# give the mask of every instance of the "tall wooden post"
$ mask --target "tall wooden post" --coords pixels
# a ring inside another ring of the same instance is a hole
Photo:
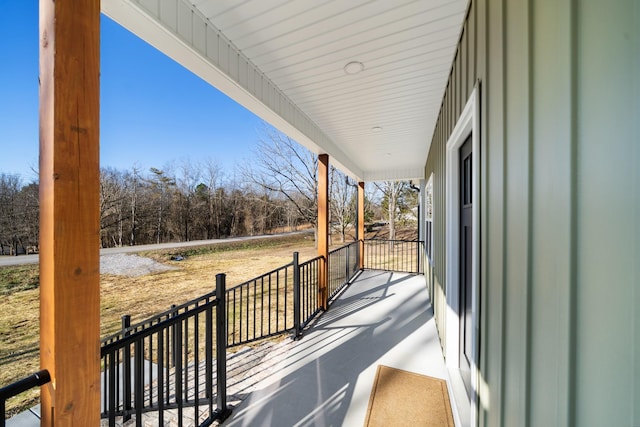
[[[99,272],[99,48],[100,0],[40,0],[40,348],[41,366],[50,372],[53,381],[41,389],[42,426],[99,426],[100,411]]]
[[[359,182],[357,192],[357,205],[358,209],[357,216],[357,233],[359,241],[359,253],[358,266],[360,270],[364,269],[364,226],[365,218],[364,220],[365,199],[364,195],[365,183],[363,182]]]
[[[318,255],[323,257],[323,262],[321,260],[318,280],[319,284],[318,289],[319,306],[326,310],[328,307],[328,273],[329,221],[329,158],[327,154],[320,154],[318,161],[318,240],[317,244],[318,250]]]

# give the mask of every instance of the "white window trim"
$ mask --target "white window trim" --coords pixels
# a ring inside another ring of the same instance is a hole
[[[434,259],[434,242],[435,240],[433,235],[434,231],[434,226],[433,228],[435,212],[434,206],[433,187],[434,176],[432,172],[425,184],[425,189],[422,194],[424,194],[424,207],[425,205],[424,213],[425,211],[424,218],[425,218],[424,222],[431,222],[431,238],[429,243],[430,247],[429,253],[431,254],[429,261],[432,267],[435,265]],[[431,196],[431,215],[429,218],[427,214],[428,202],[428,196],[429,192]],[[426,230],[425,232],[424,240],[426,241]]]
[[[479,262],[480,258],[479,225],[479,184],[480,180],[479,165],[480,152],[479,103],[479,95],[480,85],[477,83],[469,98],[459,119],[446,145],[446,249],[446,298],[447,302],[446,323],[446,346],[445,353],[450,375],[459,377],[460,319],[456,312],[459,305],[459,183],[459,149],[471,132],[472,136],[472,204],[472,248],[473,252],[472,263],[472,342],[473,360],[471,364],[471,385],[477,397],[477,380],[478,372],[476,364],[478,356],[479,309],[478,305],[479,283]],[[459,402],[454,398],[452,402],[454,417],[457,416],[456,425],[463,424],[477,425],[477,398],[470,401],[470,420],[460,420]]]

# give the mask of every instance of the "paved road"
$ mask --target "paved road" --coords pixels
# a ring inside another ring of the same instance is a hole
[[[101,255],[124,253],[134,253],[152,250],[171,249],[176,248],[211,245],[257,239],[274,238],[282,236],[308,233],[312,232],[309,230],[259,236],[247,236],[223,239],[202,240],[196,241],[168,243],[148,245],[130,246],[101,249],[100,251]],[[20,256],[0,256],[0,267],[16,265],[37,264],[39,261],[39,255],[22,255]]]

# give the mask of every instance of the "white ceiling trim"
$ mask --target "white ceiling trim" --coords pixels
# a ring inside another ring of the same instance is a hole
[[[329,154],[331,163],[356,179],[368,181],[422,178],[430,143],[458,42],[468,0],[317,0],[101,0],[104,13],[275,127],[314,152]],[[362,61],[364,70],[356,75],[347,74],[342,68],[350,61]]]
[[[393,181],[410,180],[417,181],[424,178],[424,168],[414,168],[412,169],[404,169],[369,172],[365,171],[363,179],[366,182]]]
[[[291,101],[219,31],[198,12],[180,0],[103,0],[101,6],[103,13],[179,63],[258,116],[317,154],[326,153],[330,154],[331,163],[357,180],[365,179],[362,170],[348,157],[335,144],[310,118]],[[174,8],[178,13],[162,13],[169,8]]]

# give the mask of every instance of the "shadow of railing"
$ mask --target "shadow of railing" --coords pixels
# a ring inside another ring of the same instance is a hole
[[[366,269],[392,270],[415,273],[421,273],[421,242],[367,240],[348,244],[330,252],[327,260],[319,256],[300,264],[297,251],[290,263],[226,290],[226,277],[223,273],[216,276],[216,290],[138,323],[132,325],[129,316],[122,316],[122,330],[101,340],[101,413],[104,420],[110,426],[126,422],[135,417],[138,424],[145,413],[157,412],[155,418],[161,426],[165,423],[165,411],[175,411],[180,420],[188,410],[198,426],[206,426],[225,419],[230,413],[227,403],[227,349],[286,333],[292,333],[294,338],[300,338],[305,327],[322,312],[319,290],[320,269],[327,267],[328,303],[333,303],[359,272],[358,261],[363,250]],[[15,389],[15,383],[2,389]],[[367,305],[367,300],[357,303]]]
[[[157,412],[156,418],[161,426],[165,421],[167,411],[177,411],[177,419],[182,419],[188,408],[190,418],[203,421],[197,425],[205,426],[224,419],[230,412],[227,406],[227,374],[225,362],[227,349],[293,331],[294,338],[300,338],[304,327],[321,312],[318,295],[320,270],[324,264],[322,256],[300,263],[298,253],[294,253],[292,262],[226,290],[224,273],[216,276],[216,290],[179,306],[172,306],[169,310],[131,326],[129,316],[123,316],[122,330],[102,340],[101,352],[102,364],[102,388],[101,411],[109,426],[127,422],[134,417],[138,420],[147,412]],[[330,253],[329,260],[333,296],[349,282],[356,273],[355,265],[357,246],[353,243]]]
[[[405,272],[415,274],[424,274],[424,242],[419,240],[408,241],[404,240],[367,239],[363,241],[363,246],[365,265],[365,269],[381,270],[386,271]]]

